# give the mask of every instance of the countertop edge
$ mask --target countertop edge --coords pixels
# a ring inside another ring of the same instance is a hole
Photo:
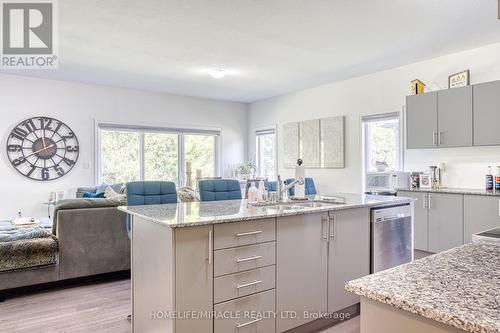
[[[228,223],[232,223],[266,219],[271,218],[292,216],[303,215],[313,213],[319,213],[331,211],[346,210],[351,209],[380,207],[380,208],[397,205],[411,203],[415,199],[403,197],[398,197],[397,202],[380,202],[346,205],[348,206],[342,205],[301,210],[299,211],[281,213],[277,213],[259,216],[253,216],[221,219],[217,219],[209,221],[195,222],[178,224],[174,224],[163,221],[153,217],[149,217],[145,215],[130,211],[124,206],[117,207],[119,210],[131,215],[136,216],[145,220],[151,222],[175,229],[180,228],[192,227]]]
[[[362,285],[367,282],[361,281],[371,275],[345,282],[345,290],[359,296],[394,307],[395,308],[420,316],[429,320],[441,323],[467,332],[476,333],[500,333],[500,330],[496,327],[491,327],[486,323],[472,322],[467,315],[440,311],[431,306],[425,306],[417,304],[413,304],[403,297],[399,297],[393,293],[374,290],[370,286]],[[466,244],[432,255],[437,256],[450,252],[454,252],[458,249],[471,245],[472,244]],[[398,266],[392,269],[399,269],[405,266],[413,265],[415,261]],[[497,244],[493,245],[489,244],[484,244],[490,246],[498,246]],[[383,271],[375,274],[384,274]]]
[[[424,193],[435,193],[465,195],[485,196],[488,197],[500,197],[500,191],[489,191],[478,189],[471,189],[449,188],[435,189],[419,188],[415,189],[405,188],[398,188],[395,192],[401,192]]]
[[[439,311],[435,311],[432,307],[424,307],[416,305],[410,305],[403,300],[399,300],[393,296],[385,295],[382,293],[366,291],[363,287],[353,285],[348,281],[345,286],[345,290],[355,294],[393,307],[422,317],[445,325],[454,327],[460,330],[473,333],[477,332],[486,333],[498,333],[498,330],[489,328],[489,327],[471,322],[466,319],[444,313]],[[460,323],[456,323],[458,319]]]

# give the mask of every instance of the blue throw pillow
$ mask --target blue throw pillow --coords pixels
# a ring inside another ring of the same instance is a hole
[[[94,193],[89,192],[85,192],[82,197],[85,198],[104,198],[104,194],[106,193],[102,192]]]

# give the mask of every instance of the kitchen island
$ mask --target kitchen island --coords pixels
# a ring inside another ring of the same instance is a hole
[[[343,194],[334,194],[335,202],[327,202],[312,196],[308,202],[287,202],[280,204],[261,206],[250,206],[246,200],[239,200],[122,207],[118,208],[132,216],[132,332],[219,333],[234,332],[273,333],[298,328],[304,332],[311,331],[358,312],[359,297],[345,291],[344,286],[347,281],[370,274],[370,208],[413,204],[409,198]]]
[[[489,244],[471,243],[394,268],[346,283],[347,290],[361,296],[361,333],[377,333],[424,332],[428,333],[447,332],[500,333],[500,246]]]

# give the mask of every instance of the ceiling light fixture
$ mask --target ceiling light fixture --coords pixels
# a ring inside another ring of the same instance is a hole
[[[221,68],[213,68],[215,69],[211,69],[207,70],[208,75],[213,78],[216,79],[221,79],[225,77],[228,74],[226,70]]]

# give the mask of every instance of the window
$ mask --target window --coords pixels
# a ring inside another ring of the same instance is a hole
[[[259,130],[256,131],[256,162],[258,174],[261,177],[273,178],[276,174],[276,132],[274,128],[271,129]]]
[[[184,138],[185,161],[192,161],[192,169],[195,175],[197,170],[200,169],[203,177],[213,177],[215,174],[215,152],[216,138],[215,136],[197,135],[185,135]]]
[[[101,176],[100,183],[111,184],[119,183],[129,181],[135,181],[141,179],[140,164],[140,133],[132,131],[110,130],[101,131]]]
[[[365,172],[373,172],[377,171],[376,166],[376,162],[386,162],[388,166],[387,170],[399,170],[401,167],[401,152],[400,121],[399,112],[384,115],[368,116],[362,118],[363,123],[364,143]]]
[[[185,183],[185,165],[189,160],[192,164],[192,181],[196,176],[196,170],[200,169],[204,177],[212,177],[218,175],[218,145],[220,132],[214,131],[175,129],[142,128],[131,126],[119,126],[99,124],[97,136],[98,147],[97,168],[97,184],[110,184],[141,180],[159,180],[172,181],[182,187]]]
[[[178,183],[179,166],[178,151],[178,135],[167,133],[144,133],[144,180],[169,180]]]

